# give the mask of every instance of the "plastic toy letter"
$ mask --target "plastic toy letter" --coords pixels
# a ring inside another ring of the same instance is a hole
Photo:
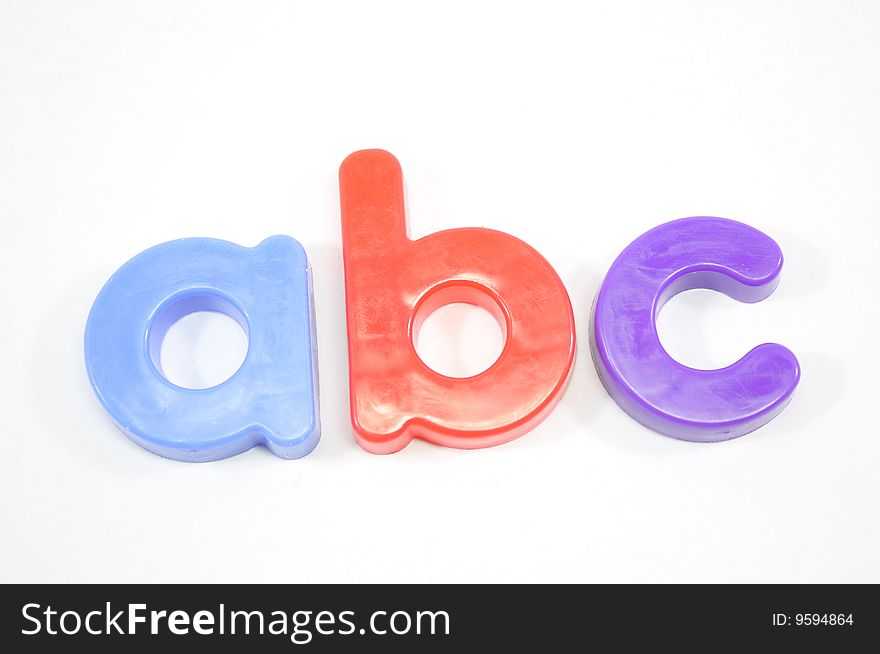
[[[562,396],[572,367],[575,349],[575,328],[570,300],[559,277],[547,261],[529,245],[509,235],[484,228],[460,228],[438,232],[414,241],[407,238],[400,164],[389,152],[369,149],[351,154],[339,168],[349,352],[351,415],[356,441],[373,454],[399,451],[415,437],[449,447],[476,448],[498,445],[524,434],[549,414]],[[500,358],[486,371],[469,378],[452,378],[437,373],[419,360],[412,340],[424,318],[440,306],[454,302],[465,302],[484,307],[496,317],[506,337]]]
[[[309,267],[305,252],[298,242],[286,236],[272,236],[253,249],[206,237],[175,240],[148,249],[127,262],[109,279],[94,302],[85,331],[85,358],[93,388],[116,424],[127,436],[145,448],[162,456],[185,461],[205,461],[228,457],[262,443],[281,458],[299,458],[309,453],[319,441],[318,392],[314,324]],[[161,372],[159,351],[167,329],[180,318],[195,311],[221,311],[239,322],[248,336],[249,347],[242,367],[225,382],[207,389],[186,389],[170,383]]]
[[[615,401],[632,417],[657,432],[689,441],[718,441],[739,437],[762,426],[785,408],[797,386],[800,374],[798,361],[789,349],[777,344],[761,344],[731,366],[717,370],[695,370],[671,359],[658,340],[655,318],[666,301],[682,291],[697,288],[713,289],[742,302],[757,302],[769,296],[778,285],[783,259],[779,246],[765,234],[742,223],[715,217],[696,217],[672,221],[652,229],[628,245],[611,266],[594,303],[591,334],[593,358],[603,384]]]

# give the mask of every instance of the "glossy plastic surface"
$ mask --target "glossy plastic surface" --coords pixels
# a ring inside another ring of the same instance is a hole
[[[365,150],[350,155],[340,167],[340,185],[350,369],[351,416],[356,438],[360,446],[373,453],[397,452],[415,437],[457,448],[477,448],[501,444],[525,433],[545,417],[562,397],[573,363],[575,348],[575,329],[570,301],[563,284],[549,263],[529,245],[507,234],[483,228],[464,228],[441,231],[414,241],[407,237],[404,210],[402,171],[395,157],[382,150]],[[468,302],[487,309],[498,319],[506,338],[501,356],[489,369],[471,378],[452,378],[441,375],[421,362],[412,343],[421,321],[439,306],[455,302]]]
[[[296,458],[309,454],[319,440],[317,367],[309,265],[301,244],[286,236],[273,236],[252,249],[209,238],[190,238],[168,242],[144,251],[123,265],[102,288],[89,315],[85,336],[85,359],[92,386],[114,422],[127,436],[145,448],[162,456],[185,461],[207,461],[231,456],[261,443],[283,458]],[[194,311],[219,311],[237,320],[249,337],[248,351],[242,366],[226,382],[207,389],[188,389],[174,385],[162,375],[159,355],[163,337],[173,322]]]
[[[779,246],[765,234],[747,225],[723,218],[695,217],[673,221],[654,228],[631,243],[614,262],[604,280],[594,304],[591,325],[591,350],[600,377],[607,391],[627,413],[647,427],[664,434],[689,441],[719,441],[741,436],[765,424],[785,408],[797,385],[800,373],[797,359],[787,348],[776,344],[761,344],[731,366],[716,370],[696,370],[672,360],[659,342],[655,320],[665,301],[687,289],[702,288],[717,290],[741,302],[757,302],[767,297],[776,289],[783,260]]]

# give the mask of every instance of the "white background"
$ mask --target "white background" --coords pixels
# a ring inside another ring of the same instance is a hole
[[[0,581],[880,581],[877,246],[880,241],[880,2],[757,2],[597,3],[0,2],[0,321],[2,429],[0,456]],[[347,153],[380,146],[398,155],[406,178],[411,236],[456,226],[491,226],[521,237],[542,252],[564,278],[576,312],[580,348],[572,382],[558,409],[537,429],[507,446],[460,452],[417,442],[394,456],[372,456],[357,447],[350,432],[337,170]],[[278,232],[302,241],[314,265],[324,437],[315,452],[300,461],[282,461],[261,448],[210,465],[171,462],[142,450],[115,430],[91,391],[83,364],[82,330],[94,296],[113,271],[133,255],[156,243],[185,236],[212,236],[251,246]],[[782,283],[771,299],[749,306],[708,291],[687,292],[671,302],[660,317],[663,342],[683,362],[710,368],[729,364],[760,342],[782,342],[799,356],[804,376],[791,405],[767,427],[735,441],[711,445],[684,443],[649,432],[624,414],[601,388],[587,349],[588,311],[605,269],[630,240],[663,221],[691,215],[717,215],[745,221],[777,239],[786,257]]]

